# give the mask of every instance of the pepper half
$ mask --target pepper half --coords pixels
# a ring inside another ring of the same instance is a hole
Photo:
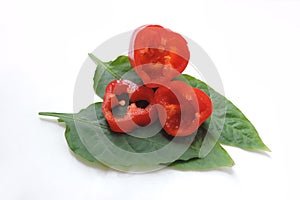
[[[108,84],[105,91],[104,100],[102,104],[102,109],[104,116],[108,123],[112,131],[128,133],[140,126],[146,126],[152,124],[157,118],[157,114],[156,110],[153,105],[154,101],[154,94],[153,90],[144,86],[140,86],[128,80],[114,80]]]
[[[159,119],[164,129],[169,135],[176,136],[186,136],[191,134],[195,132],[206,119],[211,115],[212,111],[212,104],[211,100],[208,95],[201,90],[192,87],[183,82],[179,81],[172,81],[166,86],[160,87],[156,90],[154,100],[156,104],[161,105],[158,108]]]
[[[135,30],[132,36],[130,44],[128,56],[131,64],[137,73],[141,78],[146,86],[151,88],[155,88],[162,84],[162,85],[171,80],[182,72],[183,72],[187,65],[190,57],[190,53],[188,48],[187,41],[179,34],[161,26],[157,25],[147,25],[139,28]]]

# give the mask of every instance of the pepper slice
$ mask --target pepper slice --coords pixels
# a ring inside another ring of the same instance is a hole
[[[192,87],[180,81],[172,81],[166,86],[160,87],[156,90],[154,98],[155,103],[159,105],[158,109],[159,119],[164,129],[169,135],[176,136],[186,136],[191,134],[195,132],[204,121],[211,115],[212,111],[212,104],[211,100],[208,95],[201,90]]]
[[[153,90],[144,86],[140,86],[128,80],[114,80],[108,84],[105,91],[104,100],[102,104],[102,109],[104,116],[108,123],[112,131],[119,132],[124,132],[126,133],[131,132],[135,129],[140,126],[145,126],[149,125],[155,121],[157,117],[156,109],[153,107],[154,95]]]
[[[180,74],[186,67],[188,63],[190,57],[190,53],[187,44],[187,42],[181,35],[163,27],[158,25],[146,25],[148,26],[143,26],[135,30],[131,39],[129,50],[129,59],[132,65],[147,87],[155,88],[164,83],[169,81]]]

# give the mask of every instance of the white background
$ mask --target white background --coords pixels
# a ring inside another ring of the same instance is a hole
[[[68,1],[0,0],[0,125],[0,199],[11,200],[42,200],[125,199],[259,199],[300,199],[297,191],[299,183],[299,107],[299,94],[300,40],[300,1],[269,0],[227,1],[164,1],[160,0],[142,1]],[[87,55],[103,42],[113,36],[133,29],[144,24],[160,24],[193,39],[207,52],[214,62],[222,78],[226,96],[234,102],[255,125],[264,141],[272,151],[271,153],[253,153],[226,146],[225,147],[237,164],[231,169],[196,172],[185,172],[168,169],[146,174],[130,174],[118,172],[107,168],[95,168],[76,159],[68,149],[64,136],[64,128],[55,122],[42,119],[36,114],[40,111],[72,112],[74,84],[79,70]]]

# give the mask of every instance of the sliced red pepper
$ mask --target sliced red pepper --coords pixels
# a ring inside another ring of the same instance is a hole
[[[188,63],[190,57],[190,53],[187,44],[187,42],[181,35],[163,27],[158,25],[147,25],[149,26],[144,26],[137,29],[132,36],[129,51],[129,58],[132,66],[133,66],[137,73],[148,87],[154,88],[169,81],[180,74],[186,67]]]
[[[132,131],[139,126],[144,126],[148,125],[152,123],[156,120],[157,116],[156,110],[153,105],[154,99],[154,94],[153,90],[144,86],[140,86],[128,80],[114,80],[107,85],[102,105],[102,109],[104,116],[108,123],[112,131],[119,132],[123,132],[127,133]]]
[[[160,87],[156,90],[154,98],[156,104],[162,105],[158,109],[159,119],[164,129],[169,135],[176,136],[186,136],[191,134],[195,132],[204,121],[211,115],[212,111],[212,103],[210,97],[201,90],[192,87],[180,81],[172,81],[166,86]]]

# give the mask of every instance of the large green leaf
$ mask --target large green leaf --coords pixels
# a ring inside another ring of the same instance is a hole
[[[164,130],[158,129],[159,123],[152,125],[154,127],[145,130],[150,132],[154,129],[159,130],[159,132],[152,136],[144,138],[140,138],[125,134],[112,132],[105,120],[101,108],[101,103],[91,104],[88,108],[81,110],[78,114],[48,113],[44,112],[39,114],[41,115],[58,117],[62,121],[66,123],[66,130],[65,135],[70,149],[76,154],[91,162],[98,162],[98,160],[104,164],[116,166],[136,166],[157,165],[165,163],[171,163],[176,160],[180,160],[185,161],[194,158],[198,158],[200,148],[205,132],[200,129],[194,136],[188,137],[178,137],[175,139],[165,134]],[[173,145],[166,151],[159,151],[170,144]],[[145,131],[142,133],[135,133],[135,135],[145,135]],[[220,163],[219,167],[226,166]],[[202,169],[200,164],[198,169]],[[147,156],[149,153],[154,155]],[[187,151],[183,149],[188,148]],[[121,155],[120,150],[115,149],[121,149]]]
[[[225,121],[220,135],[219,142],[224,144],[233,146],[248,150],[259,150],[270,151],[268,147],[264,144],[259,135],[257,131],[253,125],[239,109],[230,101],[207,85],[207,84],[189,75],[184,74],[183,77],[191,86],[201,89],[209,95],[212,99],[214,106],[213,116],[215,112],[220,117],[223,111],[225,117]],[[207,122],[203,124],[202,128],[208,129],[209,124],[207,120]],[[224,104],[225,109],[221,107],[219,106]]]
[[[58,117],[60,122],[65,122],[66,126],[65,136],[70,148],[74,153],[91,162],[101,162],[107,165],[128,167],[133,166],[162,165],[170,164],[171,167],[183,170],[201,170],[234,165],[233,161],[219,143],[230,145],[249,150],[269,150],[260,138],[255,128],[251,123],[236,106],[220,94],[203,82],[188,75],[182,75],[179,79],[186,82],[192,86],[201,89],[211,97],[214,105],[214,110],[211,118],[206,121],[198,130],[196,134],[189,137],[170,137],[162,130],[159,122],[155,123],[148,129],[138,129],[130,135],[112,132],[103,116],[101,108],[101,103],[95,103],[75,114],[53,113],[45,112],[39,113],[42,115]],[[130,65],[128,57],[122,55],[112,62],[103,62],[92,54],[88,54],[97,65],[94,77],[94,89],[97,95],[103,98],[107,84],[113,80],[118,79],[128,79],[138,84],[142,84],[141,80],[134,71]],[[206,146],[214,147],[211,150],[209,147],[205,154],[202,150]],[[151,135],[153,129],[157,130],[157,134]],[[165,147],[169,147],[167,151],[162,151]],[[217,138],[219,141],[213,140]]]
[[[90,58],[97,64],[97,67],[94,76],[94,88],[95,92],[98,96],[102,98],[104,97],[105,89],[109,82],[110,82],[117,79],[125,79],[130,80],[138,84],[142,84],[141,79],[140,79],[132,68],[130,64],[129,60],[127,56],[121,56],[117,57],[114,61],[106,62],[104,62],[99,59],[94,55],[93,54],[89,54]]]

